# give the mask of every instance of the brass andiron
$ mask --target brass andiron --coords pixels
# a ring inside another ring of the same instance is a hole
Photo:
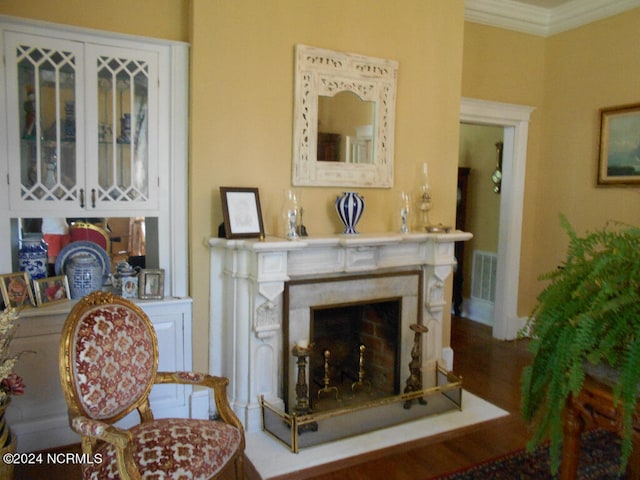
[[[328,386],[330,385],[329,364],[330,352],[327,348],[323,353],[324,357],[324,376],[323,381],[325,386],[317,392],[318,399],[320,399],[321,394],[326,393],[333,391],[335,392],[335,400],[338,400],[339,396],[339,392],[337,387],[333,386]]]
[[[365,381],[364,378],[365,374],[364,363],[364,352],[366,351],[366,347],[363,343],[359,347],[359,362],[358,377],[358,381],[353,383],[351,387],[353,392],[360,387],[367,388],[368,393],[371,393],[372,387],[370,381]]]
[[[426,326],[418,324],[410,324],[410,329],[414,331],[414,343],[411,352],[411,361],[409,365],[410,375],[406,381],[406,386],[404,390],[405,394],[422,390],[421,359],[421,338],[422,334],[428,332],[428,328]],[[403,405],[405,409],[409,409],[411,406],[412,400],[406,400]],[[426,405],[427,403],[423,397],[419,397],[418,402],[422,405]]]

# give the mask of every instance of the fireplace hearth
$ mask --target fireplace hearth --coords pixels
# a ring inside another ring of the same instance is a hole
[[[263,426],[262,401],[287,416],[296,403],[297,359],[291,351],[299,341],[311,343],[313,354],[305,373],[311,409],[316,409],[332,396],[317,395],[324,386],[324,350],[330,350],[329,385],[340,386],[340,397],[344,401],[352,397],[351,383],[358,383],[360,345],[365,345],[362,384],[355,388],[358,396],[372,396],[373,402],[392,402],[403,394],[410,373],[411,353],[414,337],[411,324],[421,324],[429,331],[421,337],[421,355],[418,369],[424,380],[423,391],[437,387],[437,378],[441,378],[440,390],[450,385],[448,374],[453,362],[453,352],[448,345],[449,319],[441,314],[451,304],[445,293],[445,285],[455,263],[454,242],[468,240],[472,235],[461,231],[444,234],[428,233],[309,237],[296,241],[268,237],[262,241],[255,239],[210,239],[210,373],[230,378],[228,393],[232,407],[249,432],[259,431]],[[374,339],[342,331],[344,335],[352,338],[348,344],[316,337],[311,324],[332,322],[315,318],[315,311],[334,320],[342,315],[386,320],[397,312],[397,326],[390,329],[389,337]],[[397,351],[388,352],[393,360],[380,359],[374,343],[390,344],[397,337]],[[434,407],[437,402],[429,400],[429,406],[414,404],[406,413]],[[333,416],[345,409],[328,409],[320,413]],[[343,307],[348,311],[338,314],[334,309]],[[328,420],[320,419],[319,427]],[[423,392],[414,392],[416,399]],[[371,381],[371,392],[366,388]],[[215,408],[211,398],[212,414]]]

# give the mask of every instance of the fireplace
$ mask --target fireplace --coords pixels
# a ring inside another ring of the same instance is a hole
[[[445,234],[426,233],[309,237],[294,242],[268,236],[265,240],[210,238],[210,349],[209,353],[210,373],[229,378],[228,394],[232,407],[250,433],[262,429],[261,397],[283,411],[296,402],[294,386],[297,380],[297,361],[291,350],[300,340],[321,343],[312,339],[312,323],[323,322],[315,317],[338,307],[372,310],[374,316],[387,316],[397,309],[397,336],[399,344],[389,367],[398,371],[390,382],[380,389],[403,390],[409,371],[414,334],[411,325],[417,323],[429,329],[421,338],[421,363],[419,367],[427,387],[435,383],[438,363],[451,370],[454,352],[450,349],[448,317],[442,311],[449,308],[450,300],[445,294],[445,285],[455,264],[453,243],[471,238],[465,231]],[[372,375],[384,375],[371,369],[365,353],[366,380],[373,381]],[[345,369],[345,383],[355,368],[351,359]],[[314,381],[306,371],[306,382]],[[370,354],[370,345],[363,341]],[[210,398],[212,414],[215,408]]]
[[[312,308],[310,341],[313,346],[309,361],[309,400],[312,411],[319,412],[349,404],[359,404],[371,399],[394,395],[400,393],[400,366],[399,362],[401,299],[396,298],[341,306],[327,306]],[[339,398],[334,402],[333,387]]]
[[[297,359],[291,352],[298,342],[310,343],[307,374],[308,396],[311,410],[317,412],[352,406],[379,398],[399,394],[409,374],[408,366],[414,337],[409,325],[421,322],[422,277],[420,270],[407,270],[361,275],[346,275],[294,280],[286,283],[284,294],[283,355],[285,359],[283,381],[285,396],[285,410],[291,413],[297,402],[296,385],[298,381]]]

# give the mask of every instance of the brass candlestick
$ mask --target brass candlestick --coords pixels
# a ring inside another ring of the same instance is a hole
[[[312,350],[311,346],[307,347],[302,347],[295,345],[292,350],[292,354],[297,358],[297,368],[298,370],[296,386],[296,404],[293,415],[296,416],[302,416],[311,413],[311,411],[308,394],[308,385],[306,379],[306,373],[307,359]],[[313,432],[318,431],[318,425],[316,421],[297,426],[298,433]]]
[[[410,375],[406,381],[406,386],[404,390],[405,394],[422,390],[421,357],[421,338],[422,334],[428,332],[428,328],[426,326],[418,324],[411,324],[410,329],[415,332],[414,337],[414,343],[411,352],[411,357],[412,359],[409,365]],[[404,408],[408,410],[411,406],[412,400],[406,400],[404,403]],[[426,405],[427,403],[423,397],[419,397],[418,402],[422,405]]]
[[[297,359],[297,380],[295,389],[296,393],[296,400],[295,413],[299,415],[303,415],[310,412],[308,393],[308,385],[306,379],[306,373],[307,359],[311,351],[311,347],[303,348],[296,345],[292,348],[292,353]]]

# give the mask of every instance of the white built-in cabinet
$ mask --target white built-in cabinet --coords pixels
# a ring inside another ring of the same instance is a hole
[[[3,36],[6,77],[10,207],[13,211],[58,213],[62,207],[70,214],[82,215],[89,212],[138,210],[153,211],[158,209],[159,166],[168,159],[159,155],[160,127],[167,127],[167,122],[159,122],[159,96],[162,52],[151,46],[140,45],[136,48],[125,48],[107,43],[106,39],[67,40],[7,30]]]
[[[4,60],[0,74],[0,243],[0,274],[17,271],[17,255],[23,219],[51,217],[146,218],[147,231],[147,267],[165,269],[165,299],[139,302],[152,321],[159,339],[160,370],[191,370],[191,301],[188,296],[187,243],[187,188],[188,44],[124,35],[0,16],[0,47]],[[25,378],[26,395],[15,398],[7,414],[21,451],[30,451],[78,442],[80,438],[69,429],[65,403],[59,383],[58,350],[61,329],[72,302],[22,311],[21,323],[12,346],[15,351],[28,350],[35,353],[22,356],[16,371]],[[192,407],[191,387],[162,385],[154,388],[151,402],[158,416],[188,416]]]
[[[187,188],[188,44],[113,34],[106,32],[0,17],[0,45],[4,60],[0,77],[0,156],[0,201],[6,208],[0,209],[0,274],[16,270],[20,233],[20,219],[38,217],[88,217],[92,218],[143,217],[147,219],[148,237],[147,267],[166,269],[166,293],[175,296],[187,296]]]

